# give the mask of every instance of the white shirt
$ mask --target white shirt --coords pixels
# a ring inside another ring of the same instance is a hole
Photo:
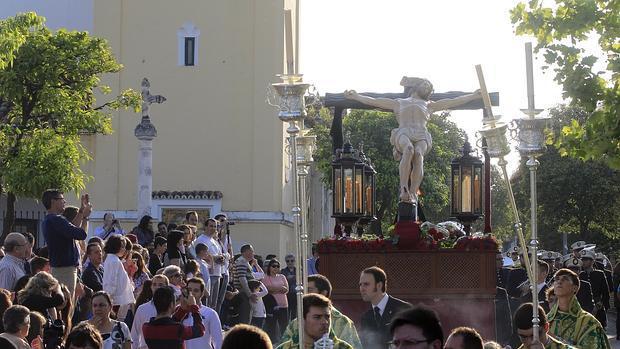
[[[144,323],[149,322],[151,318],[155,317],[157,313],[156,309],[152,301],[143,304],[138,307],[135,314],[131,331],[132,345],[132,349],[146,349],[147,347],[142,332],[142,327]]]
[[[222,247],[218,241],[214,237],[210,237],[206,235],[202,235],[196,239],[197,243],[201,243],[205,244],[208,248],[209,253],[213,256],[222,256],[223,254]],[[210,276],[214,277],[218,277],[222,275],[223,264],[219,264],[214,262],[210,269]]]
[[[222,345],[222,332],[221,323],[218,314],[212,309],[201,304],[199,311],[205,330],[205,334],[201,337],[185,341],[185,349],[206,349],[211,348],[220,349]],[[183,325],[188,326],[193,326],[193,317],[189,314],[183,321]]]
[[[123,305],[130,304],[135,302],[133,284],[124,268],[122,263],[117,255],[113,254],[107,254],[104,264],[103,289],[109,294],[112,300],[113,305]]]
[[[206,290],[210,290],[211,288],[210,276],[209,271],[209,264],[205,261],[200,258],[196,258],[196,262],[197,262],[199,266],[199,270],[202,275],[202,278],[205,283]]]
[[[117,322],[113,326],[112,330],[108,338],[103,341],[103,345],[102,349],[113,349],[115,341],[114,338],[116,336],[120,336],[117,338],[124,338],[124,341],[122,343],[130,342],[132,339],[130,335],[130,332],[127,325],[123,322]],[[119,328],[122,333],[122,337],[117,333]],[[119,324],[117,328],[117,323]]]
[[[387,292],[377,305],[373,305],[373,310],[374,308],[374,307],[378,307],[380,311],[380,313],[382,316],[384,312],[388,302],[389,298]]]
[[[252,317],[262,318],[266,318],[266,311],[262,297],[263,297],[268,294],[268,292],[265,286],[261,282],[259,291],[253,293],[258,296],[257,301],[257,302],[251,304],[252,308]]]
[[[114,228],[113,230],[108,233],[105,232],[105,230],[104,226],[100,226],[95,228],[94,232],[94,236],[104,239],[105,236],[105,239],[114,234],[123,235],[125,235],[125,231],[121,229]]]

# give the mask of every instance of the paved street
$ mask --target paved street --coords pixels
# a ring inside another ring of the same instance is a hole
[[[616,336],[616,316],[615,307],[613,311],[608,311],[607,318],[608,323],[607,325],[607,329],[609,340],[612,346],[612,348],[616,349],[620,349],[620,341],[615,340]]]

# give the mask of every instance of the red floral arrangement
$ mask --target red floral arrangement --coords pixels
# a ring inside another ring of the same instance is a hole
[[[451,248],[464,251],[497,251],[499,245],[497,241],[491,234],[483,235],[478,233],[471,236],[466,236],[459,223],[453,222],[444,222],[436,225],[429,222],[421,224],[414,222],[398,222],[395,227],[393,237],[377,237],[373,235],[364,235],[360,238],[342,237],[337,237],[323,239],[318,242],[318,253],[345,252],[385,252],[396,249],[429,251],[441,248]]]
[[[319,253],[342,252],[346,251],[347,252],[355,251],[359,252],[382,251],[392,250],[392,249],[396,248],[397,239],[389,239],[375,237],[369,238],[364,236],[360,239],[350,238],[326,238],[318,241],[318,249]]]
[[[497,251],[499,246],[498,242],[493,235],[489,234],[485,235],[479,235],[475,234],[474,236],[468,236],[460,237],[456,242],[453,248],[457,250],[472,251]]]

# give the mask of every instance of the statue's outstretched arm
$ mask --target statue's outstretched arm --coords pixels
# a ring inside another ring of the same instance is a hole
[[[357,101],[367,105],[372,106],[383,109],[393,110],[397,107],[397,103],[395,100],[388,98],[375,98],[358,94],[355,90],[346,90],[344,93],[345,98]]]
[[[481,99],[481,94],[479,90],[476,90],[474,93],[465,95],[459,97],[453,98],[443,99],[436,101],[430,101],[428,104],[428,108],[432,111],[430,112],[445,110],[449,109],[454,108],[467,103],[474,100]]]

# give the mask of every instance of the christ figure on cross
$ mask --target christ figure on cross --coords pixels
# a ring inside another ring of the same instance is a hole
[[[432,139],[426,125],[432,113],[456,107],[481,98],[480,91],[458,97],[431,101],[430,96],[433,91],[433,86],[429,80],[421,78],[404,76],[401,80],[400,85],[405,87],[406,93],[409,97],[393,99],[387,98],[375,98],[362,95],[353,90],[344,91],[345,98],[355,100],[364,104],[383,109],[392,110],[396,116],[399,126],[391,131],[390,142],[393,147],[393,153],[396,160],[400,162],[399,168],[400,184],[400,193],[399,198],[400,202],[418,203],[417,193],[423,178],[423,166],[424,156],[430,149],[432,145]]]

